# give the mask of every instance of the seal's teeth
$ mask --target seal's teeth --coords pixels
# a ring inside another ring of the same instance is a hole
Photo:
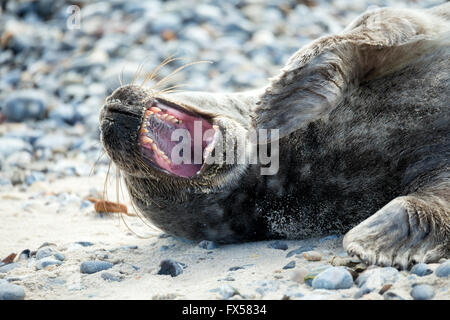
[[[178,120],[178,124],[182,124],[182,120],[176,119]]]
[[[158,149],[157,145],[154,143],[152,143],[152,149],[155,151],[159,150]]]
[[[161,149],[160,151],[158,148],[157,153],[161,156],[165,155],[165,154]]]
[[[165,120],[165,119],[169,117],[169,115],[167,114],[163,114],[161,117],[161,119]]]
[[[160,108],[156,107],[151,107],[149,110],[155,113],[158,113],[162,111]]]
[[[141,128],[140,133],[142,135],[144,135],[149,132],[148,131],[146,128]]]
[[[164,154],[161,155],[161,156],[163,159],[167,161],[168,160],[168,156]]]
[[[170,121],[175,118],[175,117],[171,115],[166,115],[168,116],[164,119],[167,119],[167,121]]]
[[[174,118],[174,119],[169,120],[173,123],[179,123],[178,119]]]
[[[153,142],[154,141],[150,138],[145,136],[142,138],[142,142],[146,144],[152,144]]]
[[[220,128],[216,125],[212,125],[212,128],[216,131]]]

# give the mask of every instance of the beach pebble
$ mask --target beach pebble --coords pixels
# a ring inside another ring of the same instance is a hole
[[[433,288],[429,285],[425,284],[421,284],[419,285],[415,285],[412,289],[410,293],[414,300],[428,300],[432,299],[435,295]]]
[[[315,289],[327,289],[331,290],[342,289],[347,289],[353,286],[353,280],[352,276],[349,271],[342,267],[330,267],[330,268],[322,272],[316,276],[312,282],[312,287]]]
[[[303,255],[304,258],[309,261],[320,261],[322,258],[321,254],[319,252],[315,251],[306,251],[308,252],[304,252]]]
[[[289,288],[284,294],[282,298],[282,300],[289,300],[293,298],[300,298],[304,296],[304,293],[300,291],[297,289]]]
[[[108,272],[104,272],[101,274],[101,278],[105,280],[110,281],[118,282],[122,281],[123,278],[124,277],[119,274],[115,274]]]
[[[392,291],[388,291],[383,294],[383,298],[386,300],[406,300],[406,299],[396,292]]]
[[[439,266],[435,271],[435,275],[438,277],[444,278],[445,277],[449,277],[450,273],[450,260],[447,260],[439,265]]]
[[[114,266],[114,269],[118,271],[121,274],[129,275],[139,270],[139,267],[133,265],[128,263],[121,263],[119,264]]]
[[[388,267],[380,268],[376,267],[376,268],[368,270],[364,272],[357,278],[356,283],[358,287],[363,288],[369,291],[380,290],[385,284],[390,283],[395,283],[400,276],[398,270],[392,267]]]
[[[303,252],[312,251],[314,250],[314,247],[308,246],[302,246],[298,248],[291,251],[287,253],[286,258],[288,258],[297,254],[302,254]]]
[[[218,246],[214,241],[204,240],[198,243],[198,247],[209,250],[212,250],[218,248]]]
[[[183,271],[182,265],[180,263],[170,259],[165,259],[167,260],[163,260],[160,264],[160,269],[158,272],[159,275],[170,275],[171,277],[175,277],[181,274]]]
[[[109,269],[114,266],[113,265],[113,264],[109,262],[96,260],[92,260],[90,261],[86,261],[82,263],[81,262],[80,269],[81,273],[88,274],[92,274],[101,271]]]
[[[295,261],[291,261],[282,268],[284,269],[291,269],[295,268],[296,264],[296,262]]]
[[[46,257],[37,261],[36,266],[36,270],[41,270],[46,268],[52,265],[54,265],[58,266],[62,264],[63,263],[59,260],[57,260],[52,257]]]
[[[65,255],[61,253],[57,253],[59,252],[56,253],[53,255],[56,259],[60,261],[64,261],[65,259]]]
[[[275,241],[268,244],[267,247],[270,248],[281,250],[286,250],[288,249],[288,245],[283,241]]]
[[[410,272],[414,274],[422,277],[433,273],[433,271],[429,268],[427,264],[423,263],[420,263],[415,265],[411,268]]]
[[[44,181],[46,180],[46,176],[44,173],[37,171],[33,171],[26,177],[25,181],[27,185],[31,185],[36,182],[39,181]]]
[[[19,122],[23,121],[27,119],[42,120],[46,116],[47,102],[47,94],[43,91],[31,89],[25,89],[23,90],[19,90],[12,93],[7,97],[4,103],[4,107],[2,111],[8,121],[12,121]]]
[[[27,142],[17,138],[10,138],[0,137],[0,156],[4,158],[5,158],[10,155],[16,153],[20,151],[32,152],[33,149],[31,145]],[[13,181],[12,182],[13,178],[11,175],[11,180],[12,184],[18,184]],[[22,173],[23,177],[22,181],[26,180],[25,179],[25,176],[23,172]]]
[[[87,241],[78,241],[74,243],[77,244],[78,244],[84,247],[87,247],[95,245],[91,242]]]
[[[230,271],[234,271],[246,268],[246,267],[250,267],[254,265],[252,264],[244,264],[246,265],[232,267],[227,270]]]
[[[233,266],[235,267],[231,267],[227,270],[230,271],[236,271],[242,269],[246,268],[244,267],[246,266]]]
[[[0,267],[0,273],[6,273],[20,266],[20,264],[16,262],[17,263],[14,263],[6,264]]]
[[[36,256],[35,256],[37,260],[39,260],[52,255],[54,254],[54,250],[50,247],[43,247],[36,252]]]
[[[25,296],[25,290],[20,286],[13,284],[11,284],[4,280],[0,280],[0,300],[23,300]]]
[[[136,245],[131,245],[127,246],[121,246],[120,249],[123,250],[134,250],[138,249],[138,246]]]
[[[312,282],[313,280],[316,276],[330,267],[329,265],[322,265],[322,266],[315,268],[310,271],[309,270],[307,274],[304,278],[304,281],[308,286],[312,286]]]
[[[322,243],[333,240],[337,239],[341,236],[337,235],[329,235],[327,236],[326,236],[320,239],[319,242]]]
[[[224,299],[228,299],[232,297],[237,294],[239,294],[238,290],[233,287],[229,285],[226,284],[219,287],[218,291],[222,298]]]

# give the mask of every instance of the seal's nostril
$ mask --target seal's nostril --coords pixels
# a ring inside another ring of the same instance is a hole
[[[121,100],[111,96],[110,96],[106,98],[106,103],[109,104],[116,103],[120,103],[121,101]]]

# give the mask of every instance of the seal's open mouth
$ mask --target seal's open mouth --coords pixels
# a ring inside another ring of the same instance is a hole
[[[169,102],[164,102],[155,100],[150,107],[145,110],[139,136],[140,141],[144,158],[150,160],[152,164],[174,175],[187,178],[196,175],[202,167],[206,157],[211,151],[214,138],[215,127],[209,121],[202,117],[185,111]]]

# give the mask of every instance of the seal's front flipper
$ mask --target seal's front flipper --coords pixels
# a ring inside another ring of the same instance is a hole
[[[304,126],[309,122],[317,119],[327,114],[336,107],[343,98],[350,95],[361,82],[385,75],[400,69],[431,50],[442,43],[441,39],[445,36],[445,30],[441,30],[446,24],[442,22],[442,17],[436,15],[431,11],[419,12],[405,9],[380,9],[368,12],[359,17],[340,34],[320,38],[295,53],[290,59],[279,75],[271,79],[271,83],[261,97],[254,115],[254,124],[257,129],[279,129],[279,136],[283,137]],[[448,5],[441,10],[450,10]]]
[[[433,188],[420,194],[414,194],[394,199],[373,215],[355,227],[346,234],[343,241],[344,248],[351,255],[357,256],[366,263],[387,266],[394,266],[404,270],[413,264],[421,262],[427,263],[436,262],[450,254],[450,198],[450,186],[447,182],[443,189]]]

